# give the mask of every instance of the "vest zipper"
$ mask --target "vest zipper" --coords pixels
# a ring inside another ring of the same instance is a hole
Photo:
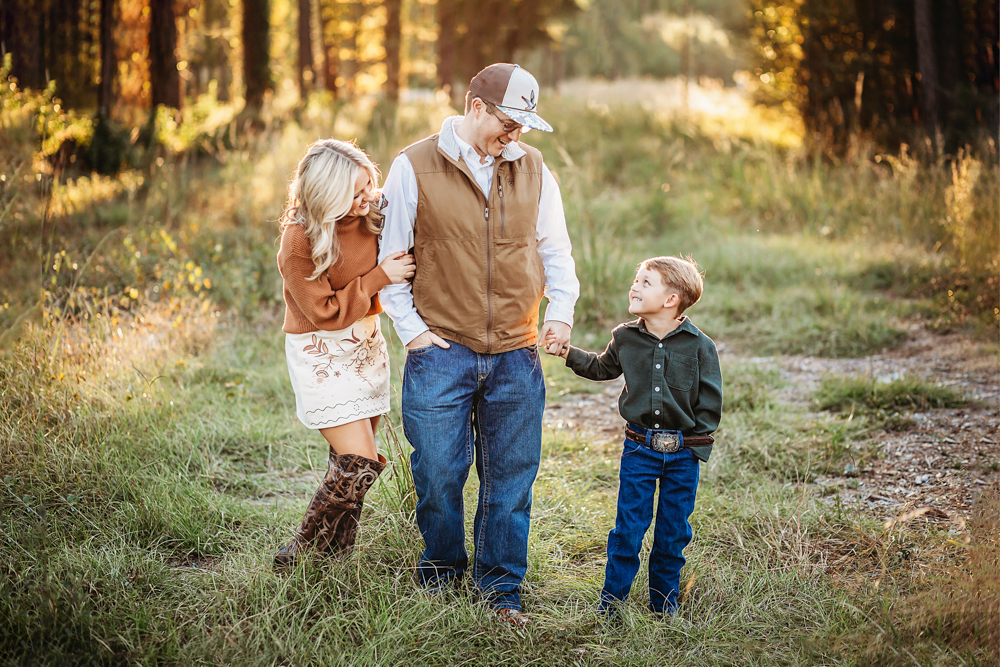
[[[488,200],[485,209],[486,232],[487,252],[487,290],[486,297],[488,309],[488,317],[486,330],[487,344],[486,354],[491,354],[492,307],[492,301],[491,297],[492,289],[492,265],[491,240],[489,218],[489,207]]]
[[[501,233],[502,237],[506,238],[506,228],[504,195],[502,185],[502,175],[498,175],[498,192],[500,201],[501,217]]]

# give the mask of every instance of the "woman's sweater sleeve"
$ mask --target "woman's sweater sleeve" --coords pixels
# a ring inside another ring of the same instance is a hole
[[[377,266],[366,274],[355,278],[346,284],[343,289],[333,291],[326,276],[321,276],[314,280],[308,280],[315,268],[308,241],[303,232],[296,230],[283,234],[278,259],[279,270],[284,281],[284,289],[302,315],[319,330],[334,331],[344,329],[365,316],[372,307],[372,300],[382,288],[391,283],[381,266]]]

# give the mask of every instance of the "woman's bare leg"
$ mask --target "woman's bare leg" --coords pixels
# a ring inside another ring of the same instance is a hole
[[[373,423],[377,424],[378,417],[374,417],[344,424],[340,426],[320,429],[320,433],[324,436],[337,455],[353,454],[377,461],[378,457],[374,434]]]

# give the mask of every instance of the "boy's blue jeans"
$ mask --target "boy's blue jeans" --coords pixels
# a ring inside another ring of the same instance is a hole
[[[473,462],[481,484],[474,524],[475,562],[472,571],[473,581],[494,608],[521,609],[520,584],[526,574],[532,487],[540,462],[545,386],[537,350],[533,346],[499,354],[480,354],[454,342],[447,350],[434,345],[407,353],[402,390],[402,416],[405,435],[414,448],[411,463],[417,496],[416,521],[426,544],[417,571],[425,586],[437,586],[463,576],[469,564],[465,544],[463,490]]]
[[[699,461],[690,449],[683,448],[674,453],[661,453],[626,439],[621,460],[620,481],[615,528],[609,533],[605,582],[601,592],[600,607],[601,612],[611,612],[614,604],[626,600],[640,565],[639,555],[644,536],[652,521],[654,498],[658,481],[660,485],[652,550],[649,557],[649,585],[650,607],[655,613],[673,613],[677,610],[680,571],[685,562],[682,552],[692,539],[692,530],[687,518],[693,512],[699,476]]]

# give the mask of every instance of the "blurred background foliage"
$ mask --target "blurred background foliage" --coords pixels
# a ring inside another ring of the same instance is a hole
[[[751,0],[751,37],[755,52],[753,74],[759,79],[758,98],[764,102],[784,104],[802,114],[810,141],[820,148],[842,152],[854,136],[870,136],[881,145],[894,149],[912,139],[914,126],[921,126],[931,141],[943,142],[942,148],[954,151],[987,126],[995,132],[998,122],[997,44],[1000,19],[997,3],[987,0],[959,0],[937,3],[926,0],[834,0],[819,3],[800,0]]]
[[[490,61],[517,60],[538,76],[557,133],[524,138],[543,149],[568,194],[567,208],[585,284],[583,320],[596,324],[618,318],[614,286],[632,262],[626,235],[661,237],[688,224],[691,233],[723,238],[750,233],[806,235],[825,240],[897,244],[923,253],[919,264],[886,261],[857,284],[896,290],[898,297],[938,299],[938,323],[996,323],[998,286],[997,143],[998,118],[997,6],[984,0],[802,3],[794,0],[209,0],[7,0],[0,5],[0,42],[4,55],[0,94],[0,226],[4,279],[0,294],[0,322],[8,327],[40,299],[69,303],[70,295],[51,296],[67,265],[52,259],[64,251],[92,267],[62,287],[98,289],[120,307],[135,294],[161,294],[179,287],[211,291],[218,303],[246,313],[277,301],[269,226],[280,210],[285,178],[305,144],[323,135],[356,138],[385,166],[403,145],[435,130],[441,118],[462,108],[465,84]],[[126,263],[112,266],[126,237],[139,244]]]
[[[726,86],[749,86],[758,101],[802,114],[810,142],[830,151],[843,150],[853,137],[866,134],[891,151],[914,139],[915,127],[952,152],[985,132],[995,134],[998,122],[998,7],[989,0],[958,0],[941,4],[925,0],[838,0],[814,4],[795,0],[225,0],[7,0],[0,8],[0,39],[4,52],[14,56],[9,73],[22,88],[41,90],[55,80],[63,107],[100,113],[134,126],[158,103],[178,109],[204,95],[258,109],[264,98],[296,90],[302,102],[317,89],[344,101],[371,93],[398,102],[400,91],[447,90],[459,102],[470,77],[490,62],[515,60],[527,64],[545,86],[557,89],[566,78],[713,77]]]

